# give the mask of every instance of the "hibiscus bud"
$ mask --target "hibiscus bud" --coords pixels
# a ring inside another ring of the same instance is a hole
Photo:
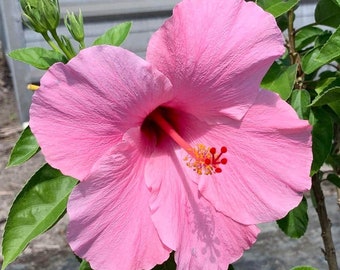
[[[73,58],[76,54],[75,50],[70,40],[66,36],[62,35],[60,36],[62,37],[60,37],[63,44],[66,49],[71,55]]]
[[[31,3],[32,1],[31,2],[23,0],[20,0],[21,7],[23,11],[22,17],[24,22],[26,26],[39,33],[46,33],[48,29],[47,28],[43,21],[36,2]]]
[[[26,25],[33,30],[40,33],[46,33],[48,30],[53,31],[56,29],[59,24],[60,15],[60,11],[59,4],[58,0],[20,0],[20,4],[23,11],[23,20]]]
[[[79,12],[78,16],[73,13],[75,12],[67,12],[67,14],[65,17],[64,21],[65,25],[70,33],[74,39],[80,43],[83,43],[84,41],[84,32],[83,17],[80,9]]]

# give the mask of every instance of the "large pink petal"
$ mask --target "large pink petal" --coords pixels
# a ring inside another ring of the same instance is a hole
[[[33,101],[30,111],[30,126],[40,145],[48,163],[61,170],[64,174],[72,176],[81,180],[86,176],[96,160],[118,142],[127,129],[140,125],[147,114],[172,97],[171,84],[167,78],[142,59],[130,52],[121,48],[109,46],[97,46],[83,50],[66,65],[59,63],[52,66],[42,78],[39,90],[34,94]]]
[[[147,60],[168,77],[174,86],[175,90],[175,100],[172,104],[204,120],[208,120],[221,113],[236,119],[241,119],[256,98],[260,83],[265,73],[276,58],[284,53],[283,38],[273,16],[265,12],[254,3],[241,0],[226,1],[222,0],[184,0],[175,7],[172,17],[152,36],[147,51]]]
[[[192,173],[176,155],[175,151],[170,142],[164,142],[164,145],[157,145],[157,149],[148,162],[145,171],[145,177],[149,188],[152,194],[150,204],[152,215],[152,219],[164,244],[175,250],[175,259],[177,264],[177,268],[181,270],[192,269],[226,269],[228,265],[238,259],[242,254],[245,249],[247,249],[255,242],[258,231],[255,225],[247,226],[236,222],[219,212],[198,192],[197,185],[191,181],[188,175]],[[182,150],[176,150],[178,156]]]
[[[146,187],[143,176],[145,160],[149,153],[149,149],[143,149],[149,142],[142,142],[139,130],[129,135],[125,142],[118,145],[115,152],[99,161],[94,166],[88,178],[77,186],[71,194],[68,205],[68,213],[70,217],[70,223],[68,229],[68,239],[71,247],[77,255],[89,261],[93,269],[103,270],[122,269],[149,269],[156,265],[161,263],[169,257],[170,249],[163,245],[151,220],[151,215],[149,206],[150,194]]]
[[[194,181],[198,182],[200,192],[220,211],[237,221],[246,224],[256,224],[260,222],[272,221],[283,217],[301,201],[303,192],[309,190],[311,183],[309,175],[312,158],[311,143],[311,128],[307,121],[300,120],[293,109],[285,102],[280,99],[277,94],[263,90],[259,95],[255,103],[249,110],[241,122],[232,120],[226,121],[224,125],[214,127],[199,140],[201,142],[215,146],[225,145],[229,149],[225,156],[228,158],[228,162],[223,168],[222,173],[209,176],[193,177]]]

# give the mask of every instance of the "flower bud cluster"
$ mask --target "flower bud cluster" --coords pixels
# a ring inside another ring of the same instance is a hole
[[[33,30],[40,33],[45,33],[48,31],[52,31],[56,30],[56,29],[59,24],[60,16],[60,9],[58,0],[20,0],[20,4],[23,11],[23,20],[26,25]]]
[[[67,12],[67,15],[65,16],[64,23],[70,33],[74,39],[80,43],[84,42],[84,38],[85,34],[84,35],[83,17],[80,9],[79,12],[78,16],[73,13],[75,12]]]

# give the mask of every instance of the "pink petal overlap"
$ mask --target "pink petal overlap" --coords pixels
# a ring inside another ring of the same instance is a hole
[[[82,180],[89,172],[94,163],[120,140],[125,132],[132,127],[140,126],[147,114],[163,103],[169,101],[172,97],[171,84],[167,78],[145,61],[134,54],[121,48],[109,46],[97,46],[83,50],[66,65],[59,63],[52,66],[42,78],[39,90],[34,94],[30,114],[30,126],[39,143],[48,163],[59,169],[65,174]]]
[[[175,250],[175,258],[178,270],[197,269],[226,269],[229,264],[240,258],[244,250],[249,248],[255,241],[259,230],[253,225],[247,226],[236,222],[219,212],[198,192],[196,184],[192,182],[188,176],[191,172],[184,164],[182,158],[179,158],[181,150],[174,151],[175,147],[171,146],[172,142],[166,142],[162,145],[157,145],[157,149],[147,163],[145,171],[145,179],[151,193],[150,207],[152,212],[152,219],[164,244]]]
[[[211,176],[191,177],[198,184],[198,188],[204,197],[208,199],[217,209],[235,220],[244,224],[256,224],[262,222],[272,221],[283,217],[301,201],[303,192],[309,190],[311,185],[309,174],[312,159],[311,142],[311,128],[307,121],[300,120],[293,109],[276,94],[263,90],[259,94],[254,105],[249,110],[241,122],[229,119],[224,125],[214,126],[203,136],[198,140],[206,144],[214,144],[218,143],[227,147],[228,151],[225,156],[228,160],[227,164],[223,166],[222,174],[215,174]]]
[[[151,149],[150,143],[142,140],[139,130],[132,130],[123,140],[111,154],[98,161],[94,166],[88,178],[77,186],[71,194],[68,205],[68,212],[70,219],[68,230],[68,239],[71,247],[77,255],[89,261],[93,269],[107,270],[118,269],[122,270],[141,269],[150,269],[154,266],[163,262],[169,257],[170,251],[160,240],[157,232],[151,220],[149,201],[151,196],[145,184],[144,178],[144,166]]]
[[[276,58],[284,53],[283,38],[280,30],[277,26],[274,18],[252,2],[247,2],[240,0],[231,1],[219,0],[184,0],[175,7],[172,17],[166,21],[162,27],[152,36],[147,51],[147,60],[168,77],[174,86],[175,98],[171,105],[188,112],[205,121],[212,122],[216,115],[223,114],[235,119],[241,119],[256,98],[260,83],[265,73]]]

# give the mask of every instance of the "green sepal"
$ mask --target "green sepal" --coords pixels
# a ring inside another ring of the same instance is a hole
[[[300,119],[303,119],[308,120],[309,118],[310,110],[309,106],[311,102],[311,98],[309,92],[303,89],[299,90],[293,90],[290,101],[291,106],[294,108],[298,115]]]
[[[52,50],[48,50],[43,48],[37,47],[34,47],[30,48],[26,48],[14,50],[9,53],[9,56],[15,60],[20,61],[42,70],[46,70],[55,63],[60,62],[66,63],[68,61],[67,60],[64,55],[56,51]]]
[[[64,23],[67,28],[69,32],[75,40],[79,42],[79,43],[83,43],[84,41],[85,36],[84,29],[83,18],[81,10],[80,9],[78,15],[77,15],[73,12],[71,12],[67,11],[67,15],[66,13],[64,20]]]
[[[105,45],[119,46],[124,42],[128,35],[130,31],[132,24],[132,22],[124,22],[106,31],[103,35],[96,39],[93,43],[93,45],[102,45],[107,44]]]
[[[283,100],[287,100],[290,96],[294,86],[297,70],[297,66],[296,64],[289,66],[280,65],[275,62],[264,77],[261,83],[261,88],[267,89],[275,92],[279,94]]]
[[[270,13],[276,18],[282,15],[287,12],[293,8],[298,4],[299,0],[289,0],[285,1],[281,0],[258,0],[257,3],[260,7],[261,7],[266,11]]]
[[[77,183],[76,179],[64,175],[59,171],[46,164],[37,171],[26,184],[15,199],[9,213],[3,236],[2,247],[3,256],[4,258],[2,268],[3,269],[17,258],[26,247],[32,239],[51,228],[65,212],[66,207],[69,195],[74,187]]]
[[[8,161],[7,166],[8,167],[19,165],[27,161],[31,158],[38,152],[39,152],[40,148],[32,132],[31,131],[29,126],[27,126],[21,134],[18,140],[12,150]]]
[[[90,265],[86,260],[82,260],[79,267],[79,270],[92,270],[91,266]]]
[[[280,229],[288,236],[292,238],[299,238],[304,235],[307,229],[308,223],[309,220],[307,211],[308,209],[307,200],[303,197],[302,201],[300,203],[297,207],[293,209],[283,218],[279,220],[277,220],[277,223]]]
[[[333,123],[332,119],[326,111],[321,108],[316,108],[311,111],[310,123],[313,125],[312,134],[312,142],[313,160],[311,168],[311,176],[318,172],[321,167],[324,163],[330,153],[332,145],[333,135]]]

